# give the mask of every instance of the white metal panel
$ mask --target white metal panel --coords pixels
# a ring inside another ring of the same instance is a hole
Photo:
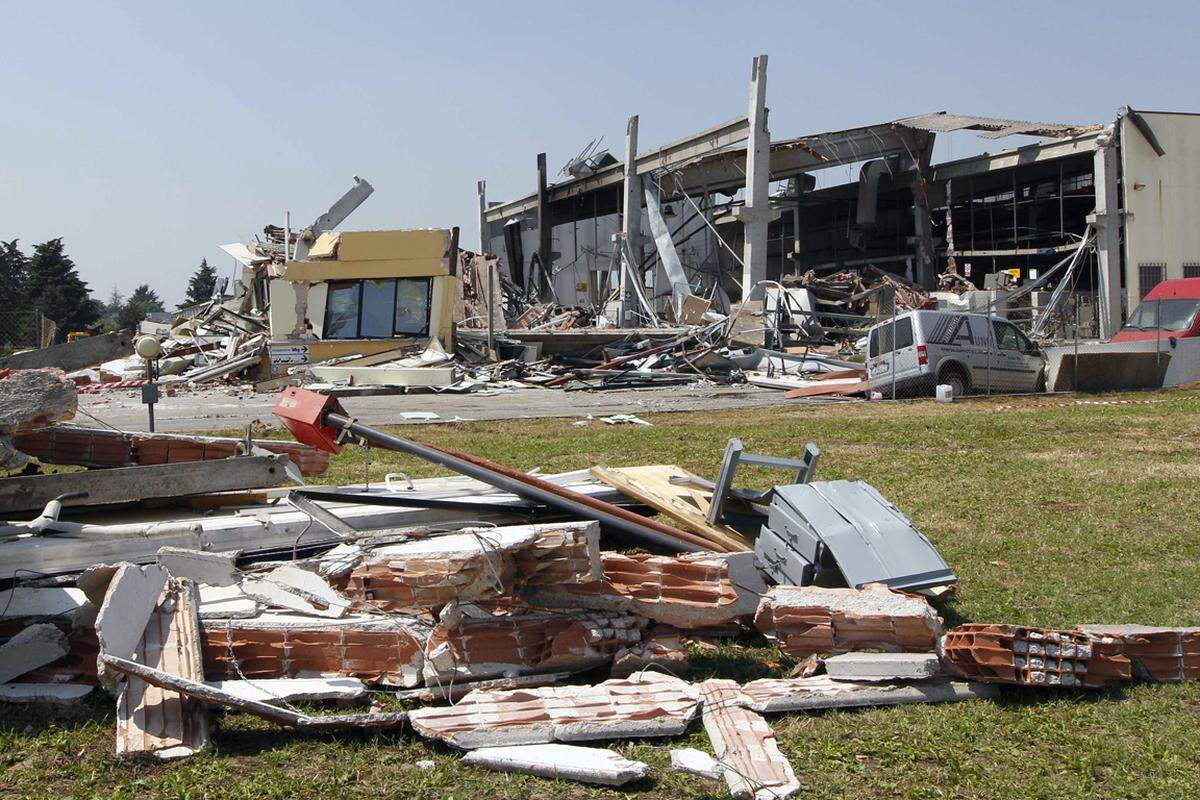
[[[1183,263],[1200,261],[1200,156],[1200,115],[1162,112],[1138,112],[1150,127],[1166,154],[1160,157],[1127,115],[1121,118],[1121,150],[1125,219],[1126,255],[1125,259],[1126,283],[1131,300],[1141,296],[1138,273],[1139,263],[1166,263],[1165,278],[1183,278]]]

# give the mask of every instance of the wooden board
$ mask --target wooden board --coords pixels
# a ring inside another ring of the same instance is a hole
[[[695,479],[695,475],[675,465],[652,465],[624,468],[592,467],[590,471],[593,476],[625,494],[646,504],[679,523],[686,529],[711,542],[713,550],[721,552],[739,552],[753,549],[753,542],[737,531],[727,526],[713,526],[708,523],[707,514],[711,498],[711,491],[692,484],[673,484],[670,480],[671,476]]]

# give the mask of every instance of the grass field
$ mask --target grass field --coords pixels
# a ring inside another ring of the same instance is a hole
[[[570,420],[519,421],[405,428],[406,435],[524,468],[560,471],[594,465],[673,463],[713,476],[728,437],[741,436],[749,451],[798,456],[810,439],[822,447],[821,478],[860,477],[874,484],[931,538],[960,577],[957,594],[944,610],[948,624],[969,621],[1065,626],[1086,623],[1200,624],[1200,392],[1124,395],[1142,402],[1130,405],[1074,405],[1069,398],[821,406],[648,416],[655,426],[572,426]],[[1195,798],[1200,790],[1200,685],[1139,685],[1093,694],[1007,689],[1000,701],[774,717],[771,723],[809,798],[847,797],[1120,798]],[[113,710],[108,696],[98,695],[90,703],[68,709],[11,706],[0,710],[0,789],[7,797],[290,797],[587,798],[636,793],[649,798],[728,797],[725,786],[669,771],[669,748],[709,745],[698,725],[681,739],[612,743],[620,753],[649,762],[653,777],[622,792],[462,768],[452,750],[426,744],[410,734],[320,736],[286,733],[239,714],[221,719],[211,752],[179,764],[160,764],[151,759],[118,761],[113,754]],[[744,679],[787,671],[778,653],[749,635],[741,643],[696,655],[694,678],[719,675]],[[431,466],[376,449],[370,455],[373,480],[398,469],[415,477],[437,474]],[[364,479],[363,452],[353,447],[337,458],[332,478],[343,483]]]

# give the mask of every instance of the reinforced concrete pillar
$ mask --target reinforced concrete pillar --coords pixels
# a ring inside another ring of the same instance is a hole
[[[768,228],[771,217],[768,194],[770,175],[770,136],[768,126],[768,110],[765,104],[767,55],[760,55],[753,59],[749,103],[749,138],[746,151],[746,166],[745,205],[736,209],[734,214],[743,221],[744,244],[743,249],[742,303],[762,297],[762,290],[756,284],[766,279]]]
[[[1115,130],[1110,129],[1100,141],[1094,155],[1093,177],[1096,205],[1095,211],[1087,218],[1095,230],[1098,267],[1098,302],[1099,334],[1102,339],[1110,338],[1122,325],[1123,297],[1121,286],[1121,272],[1120,231],[1121,221],[1118,188],[1118,156]]]
[[[627,249],[638,262],[629,265],[629,269],[622,269],[620,273],[620,312],[621,318],[618,325],[624,327],[627,323],[627,311],[634,305],[633,287],[628,284],[638,274],[642,255],[641,230],[642,184],[637,172],[636,160],[637,156],[639,116],[635,115],[629,118],[627,125],[622,214],[622,233],[627,244]]]

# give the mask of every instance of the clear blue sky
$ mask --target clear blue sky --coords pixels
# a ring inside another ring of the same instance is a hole
[[[5,42],[0,50],[0,143],[0,237],[31,243],[60,235],[96,295],[148,282],[172,303],[182,298],[186,279],[203,256],[229,274],[231,262],[216,245],[243,239],[292,210],[294,222],[308,223],[360,175],[377,191],[350,219],[349,228],[463,227],[465,245],[475,244],[475,180],[485,178],[494,201],[526,193],[535,185],[535,153],[546,150],[552,173],[596,135],[620,152],[626,117],[640,114],[642,147],[654,146],[745,113],[750,60],[757,53],[769,53],[768,103],[773,136],[800,135],[938,110],[1064,122],[1112,121],[1119,106],[1200,112],[1200,7],[1194,3],[1022,2],[899,3],[679,2],[232,3],[1,2]],[[940,145],[941,157],[1004,147],[961,132]]]

